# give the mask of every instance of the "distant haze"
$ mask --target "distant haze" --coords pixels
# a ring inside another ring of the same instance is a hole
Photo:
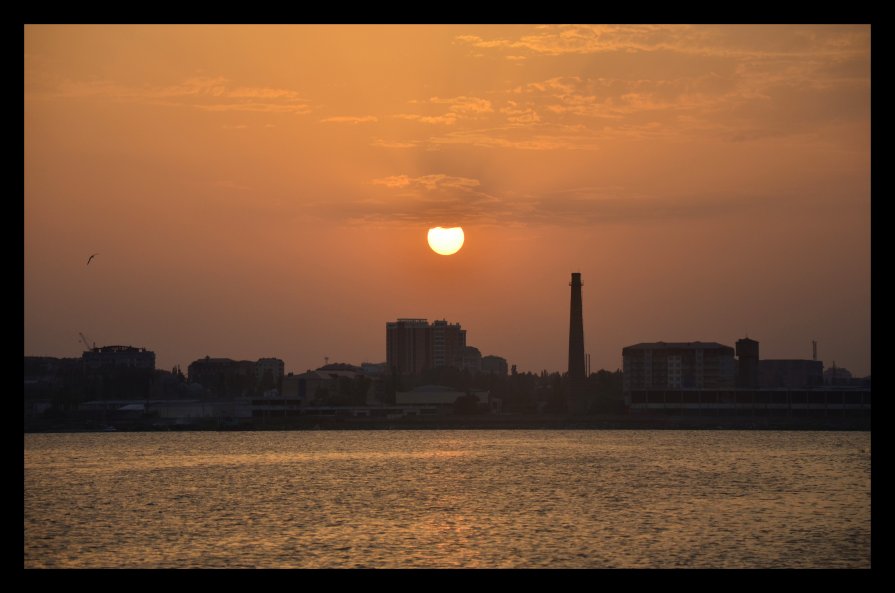
[[[24,44],[24,354],[79,357],[78,331],[97,343],[143,346],[156,351],[158,367],[184,366],[205,355],[243,359],[284,358],[287,371],[301,371],[330,362],[385,361],[385,322],[404,316],[461,322],[469,344],[529,371],[566,369],[570,273],[582,272],[585,343],[593,370],[620,368],[622,347],[642,341],[715,341],[730,345],[747,334],[760,342],[761,358],[811,358],[811,339],[817,339],[819,358],[863,376],[870,370],[870,26],[660,26],[26,26]],[[463,226],[466,244],[455,256],[437,256],[426,244],[428,228]]]

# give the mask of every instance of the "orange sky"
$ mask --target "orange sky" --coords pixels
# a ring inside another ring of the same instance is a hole
[[[870,373],[870,26],[661,26],[26,26],[24,49],[24,139],[25,355],[80,356],[79,331],[97,343],[142,345],[155,351],[161,369],[209,355],[245,359],[278,355],[292,372],[331,362],[385,361],[385,322],[400,317],[445,318],[468,329],[468,342],[487,354],[501,355],[524,371],[566,369],[570,272],[582,272],[586,350],[592,354],[592,369],[621,367],[621,347],[643,341],[716,341],[730,345],[746,334],[760,341],[762,358],[810,358],[812,338],[819,341],[819,358],[862,375]],[[455,256],[437,256],[426,245],[428,227],[463,225],[467,243]]]

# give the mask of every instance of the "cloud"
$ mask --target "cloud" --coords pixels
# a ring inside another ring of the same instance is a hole
[[[347,123],[351,124],[368,123],[373,123],[378,122],[379,118],[372,115],[366,116],[334,116],[319,120],[324,123]]]
[[[646,27],[631,28],[547,27],[532,31],[536,40],[525,38],[525,45],[542,48],[555,37],[557,55],[594,51],[597,43],[603,50],[621,53],[572,72],[534,80],[517,79],[514,84],[492,90],[487,98],[472,93],[450,97],[435,96],[409,102],[428,112],[398,114],[393,117],[446,128],[428,136],[402,140],[403,144],[434,151],[454,144],[501,150],[596,150],[614,138],[635,141],[664,139],[669,141],[712,140],[751,142],[776,137],[813,135],[832,138],[841,122],[864,127],[869,119],[869,41],[865,28],[786,28],[783,32],[759,27]],[[461,41],[492,49],[507,46],[506,40],[484,40],[465,35]],[[580,61],[569,57],[555,63],[569,72],[568,64]],[[644,51],[634,59],[629,56],[637,46]],[[431,113],[435,107],[445,108],[441,113]]]
[[[487,39],[474,35],[456,36],[455,41],[480,49],[510,51],[515,57],[521,51],[551,56],[578,54],[584,55],[613,52],[667,52],[747,58],[805,57],[838,56],[864,53],[865,47],[869,48],[869,26],[795,26],[753,25],[731,26],[649,25],[557,25],[538,27],[536,32],[514,38]]]
[[[406,175],[400,175],[394,176],[370,180],[373,185],[380,185],[391,188],[402,188],[410,186],[412,182],[411,178]]]
[[[569,114],[590,118],[619,119],[648,112],[694,110],[709,112],[732,97],[742,97],[733,80],[723,78],[710,73],[701,76],[663,79],[584,78],[577,76],[557,77],[515,88],[514,93],[532,96],[534,101],[544,105],[544,110],[556,114]]]
[[[442,224],[462,224],[470,221],[485,222],[499,219],[505,206],[502,201],[482,189],[480,179],[438,173],[418,176],[403,174],[372,179],[369,184],[383,188],[378,193],[374,192],[352,201],[353,220],[389,223],[403,221],[431,222],[436,221]],[[344,210],[339,209],[341,217]]]
[[[584,54],[629,50],[655,50],[668,43],[669,31],[675,31],[666,27],[654,25],[627,26],[592,26],[570,25],[545,28],[538,33],[522,36],[516,39],[486,39],[473,35],[458,36],[455,40],[483,49],[526,50],[547,55]]]
[[[412,178],[406,175],[400,175],[370,180],[373,185],[381,185],[391,188],[405,188],[412,187],[421,188],[430,191],[441,189],[455,189],[463,191],[467,191],[480,185],[480,181],[476,179],[450,176],[443,174],[433,174]]]
[[[196,105],[193,106],[204,111],[217,112],[233,111],[240,112],[253,112],[282,113],[307,114],[313,110],[307,104],[295,104],[297,105],[251,102],[241,102],[239,103],[227,103]]]
[[[546,149],[579,145],[582,137],[601,138],[620,137],[717,138],[738,141],[817,133],[846,120],[861,126],[869,119],[870,59],[870,26],[792,26],[695,26],[673,25],[615,26],[570,25],[537,27],[512,37],[498,38],[464,35],[457,37],[456,42],[508,56],[554,56],[555,61],[541,61],[567,73],[537,81],[525,81],[502,92],[508,100],[499,110],[511,125],[530,126],[537,137],[521,139],[479,130],[471,133],[455,132],[433,140],[437,143],[469,142],[479,146]],[[590,131],[571,138],[564,131],[547,127],[582,124]],[[570,76],[568,64],[580,62],[576,55],[608,54],[597,61],[584,62]]]
[[[459,96],[451,98],[432,97],[424,101],[412,100],[410,104],[437,105],[448,105],[447,112],[431,115],[424,114],[404,113],[395,114],[391,117],[430,124],[452,126],[463,120],[473,120],[488,116],[494,112],[491,101],[480,97]]]
[[[564,226],[618,224],[640,224],[663,221],[722,218],[789,207],[805,208],[804,199],[791,195],[764,196],[728,191],[705,194],[646,194],[621,186],[596,186],[550,189],[534,194],[521,195],[510,191],[499,193],[483,191],[480,179],[437,174],[414,177],[402,174],[371,180],[371,184],[383,188],[384,193],[369,195],[351,201],[352,220],[356,222],[445,224],[518,225],[559,225]],[[343,204],[334,214],[344,218],[345,209]]]
[[[767,196],[730,192],[720,195],[691,194],[655,195],[633,193],[622,187],[603,188],[594,187],[546,192],[533,199],[526,214],[526,220],[535,223],[566,226],[604,224],[662,222],[678,220],[709,219],[742,215],[747,212],[763,212],[797,204],[799,199],[789,196]]]
[[[107,80],[77,81],[64,80],[46,95],[52,97],[75,98],[99,98],[176,106],[183,105],[214,112],[235,111],[306,114],[313,110],[297,91],[282,88],[233,86],[228,79],[221,77],[192,77],[177,84],[166,86],[130,86]]]
[[[537,123],[542,120],[536,111],[530,107],[522,107],[515,101],[509,100],[506,105],[499,110],[506,115],[509,122],[519,124],[528,124]]]
[[[509,123],[509,125],[454,131],[431,137],[426,140],[427,146],[431,148],[453,145],[470,145],[485,148],[502,148],[522,150],[595,150],[601,147],[601,135],[583,125],[571,125],[541,122],[534,122],[533,115],[522,110],[519,120],[524,120],[528,116],[532,121],[525,123]]]
[[[490,101],[485,99],[474,97],[461,96],[452,98],[445,98],[433,97],[428,100],[433,104],[445,104],[450,105],[449,110],[460,115],[474,115],[494,112]]]
[[[420,145],[420,141],[392,141],[381,139],[376,139],[370,145],[387,148],[399,148],[401,149],[414,148]]]
[[[452,125],[456,124],[458,120],[458,116],[452,112],[444,115],[430,116],[426,116],[418,114],[396,114],[391,117],[395,118],[416,121],[423,123],[441,125]]]
[[[715,137],[742,140],[806,133],[813,128],[819,132],[827,125],[847,119],[853,122],[865,121],[869,116],[869,75],[862,65],[868,63],[850,58],[837,66],[823,60],[795,58],[791,60],[729,60],[715,70],[694,72],[686,76],[655,72],[649,77],[611,77],[561,76],[512,87],[506,106],[500,110],[514,123],[524,123],[524,113],[516,114],[522,102],[538,114],[540,124],[582,124],[603,138],[626,136],[639,138],[661,135],[680,138]],[[659,56],[638,58],[641,65]]]

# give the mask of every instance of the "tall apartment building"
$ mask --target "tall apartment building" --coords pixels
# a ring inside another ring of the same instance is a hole
[[[466,330],[461,329],[460,323],[450,324],[445,320],[435,321],[430,325],[426,319],[412,319],[408,318],[386,323],[386,355],[388,368],[395,367],[400,374],[418,374],[426,369],[442,366],[461,367],[463,351],[466,346]]]

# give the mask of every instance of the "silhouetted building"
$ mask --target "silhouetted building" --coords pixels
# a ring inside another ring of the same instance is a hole
[[[737,376],[736,387],[741,388],[757,389],[759,386],[759,343],[746,337],[741,339],[736,342],[737,367]]]
[[[419,374],[425,369],[449,366],[460,368],[462,364],[462,356],[466,343],[466,331],[462,329],[459,323],[451,324],[444,320],[436,321],[430,325],[426,319],[399,319],[394,322],[386,322],[386,343],[387,365],[402,374]]]
[[[399,319],[394,322],[386,322],[386,345],[387,365],[402,374],[419,374],[424,369],[432,366],[432,356],[430,344],[430,329],[427,319]]]
[[[320,371],[348,371],[356,375],[363,373],[362,367],[346,363],[329,363],[315,370]]]
[[[388,370],[388,366],[386,362],[378,363],[363,362],[361,365],[361,370],[365,375],[373,377],[380,377],[385,375]]]
[[[467,370],[475,374],[481,372],[482,368],[482,357],[479,349],[471,346],[465,346],[462,352],[461,359],[461,369]]]
[[[823,380],[824,384],[833,386],[840,385],[851,385],[853,381],[852,373],[845,368],[833,366],[833,367],[824,369],[823,374]]]
[[[722,389],[735,387],[735,373],[734,348],[713,342],[678,342],[672,343],[658,342],[656,343],[641,343],[623,348],[624,384],[624,391],[659,389]]]
[[[460,367],[463,362],[464,350],[466,346],[466,331],[461,329],[460,324],[450,324],[443,320],[437,320],[432,323],[431,329],[433,356],[433,367],[449,366]]]
[[[24,356],[24,375],[26,380],[49,379],[55,378],[58,374],[65,373],[82,372],[84,367],[84,362],[82,358],[64,358],[46,357]]]
[[[83,352],[82,358],[85,368],[89,371],[100,371],[114,369],[134,369],[155,370],[155,353],[144,348],[114,345],[113,346],[95,347],[88,351]]]
[[[501,376],[506,376],[508,373],[508,365],[506,359],[495,355],[488,355],[483,357],[482,358],[482,372],[488,374],[493,374]]]
[[[79,358],[32,357],[24,356],[24,396],[26,403],[26,415],[40,413],[50,406],[52,401],[60,403],[67,398],[73,401],[79,398],[85,391],[93,377],[86,377],[84,370],[84,361]]]
[[[759,381],[761,389],[801,389],[815,387],[823,385],[823,366],[821,361],[793,359],[780,359],[776,360],[759,360]]]
[[[440,413],[449,413],[456,410],[457,400],[471,395],[475,398],[474,403],[482,410],[488,410],[494,412],[500,412],[500,399],[490,398],[490,391],[473,389],[467,392],[442,385],[421,385],[409,391],[395,393],[395,404],[399,406],[416,406],[421,407],[424,414],[427,409]]]
[[[582,288],[581,273],[572,273],[570,285],[571,289],[569,339],[568,364],[568,392],[566,400],[571,412],[581,413],[587,410],[587,400],[585,394],[586,388],[585,361],[583,327]],[[555,405],[561,405],[558,400]]]
[[[582,290],[581,273],[571,273],[571,292],[570,317],[569,342],[568,374],[571,379],[585,379],[585,363],[583,329]]]
[[[255,362],[255,375],[256,385],[261,385],[266,373],[269,371],[273,386],[275,387],[279,386],[284,375],[284,361],[277,358],[262,358]]]
[[[373,403],[374,389],[374,382],[362,372],[360,367],[342,363],[327,364],[315,370],[296,375],[291,373],[283,378],[281,396],[300,401],[302,406],[315,405],[362,405]]]
[[[112,397],[128,399],[133,398],[144,398],[150,395],[155,369],[155,353],[142,348],[114,345],[113,346],[95,347],[82,353],[82,357],[86,383],[84,393],[91,397],[108,398]]]
[[[194,361],[188,366],[188,379],[190,383],[198,383],[215,395],[230,397],[241,396],[255,388],[256,364],[250,361],[238,361],[227,358],[213,358],[206,356],[205,358]]]

